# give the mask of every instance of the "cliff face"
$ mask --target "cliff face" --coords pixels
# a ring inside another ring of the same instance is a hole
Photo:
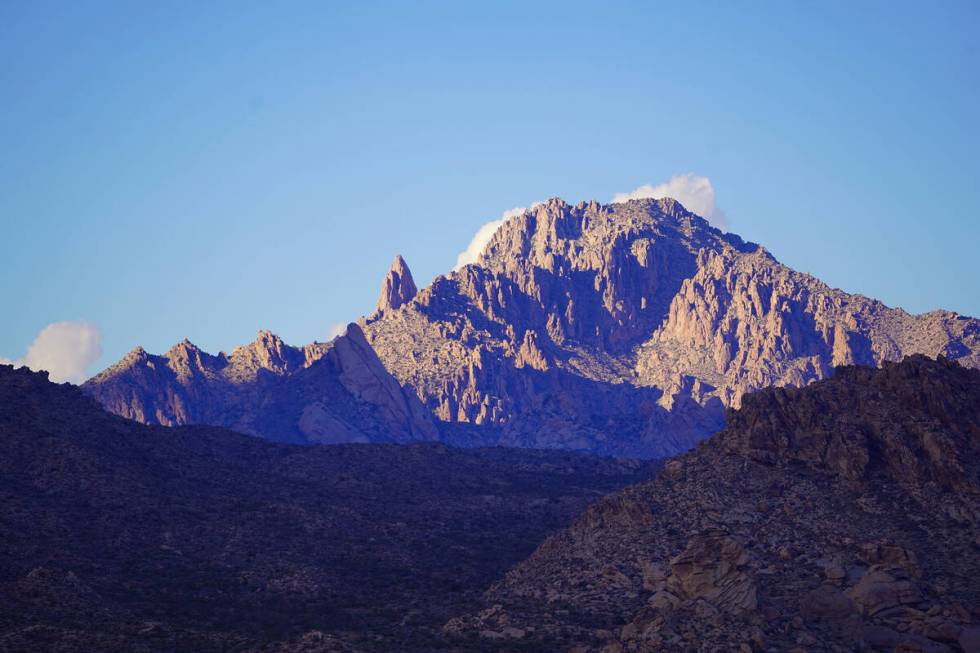
[[[722,426],[724,407],[737,407],[744,393],[768,386],[800,386],[827,376],[836,364],[876,365],[914,353],[946,356],[969,366],[980,367],[980,321],[941,311],[915,316],[863,297],[845,293],[782,265],[761,247],[716,230],[673,200],[640,200],[605,206],[594,202],[571,206],[555,198],[506,222],[495,234],[477,263],[437,279],[398,310],[377,313],[364,323],[365,334],[390,372],[404,385],[411,386],[448,431],[463,439],[475,433],[508,445],[579,448],[617,454],[664,455],[683,450]]]
[[[315,343],[302,348],[291,347],[270,332],[260,332],[255,342],[235,349],[231,354],[210,355],[185,340],[161,356],[149,355],[139,347],[112,367],[89,380],[82,388],[110,411],[143,423],[168,425],[197,424],[217,425],[278,441],[327,443],[340,442],[401,442],[436,439],[438,432],[416,396],[405,391],[383,366],[357,326],[350,325],[346,333],[330,343]]]
[[[450,621],[444,630],[448,637],[520,642],[522,646],[590,652],[702,651],[707,650],[778,651],[974,651],[980,639],[980,404],[980,372],[946,361],[917,356],[876,369],[843,367],[831,378],[800,389],[770,388],[745,397],[741,408],[730,414],[727,428],[686,454],[666,462],[660,477],[599,500],[568,529],[550,538],[532,555],[486,593],[484,610]]]
[[[340,360],[341,346],[318,344],[295,350],[269,334],[227,356],[208,356],[185,341],[160,358],[137,351],[84,386],[110,410],[149,423],[175,424],[201,422],[226,426],[276,439],[326,441],[433,438],[459,445],[498,445],[584,450],[613,455],[660,457],[683,451],[724,426],[724,409],[739,406],[744,393],[771,386],[800,386],[828,376],[837,364],[877,365],[912,354],[941,355],[980,368],[980,321],[944,311],[913,316],[865,297],[844,293],[783,265],[761,247],[716,229],[672,200],[636,200],[621,204],[583,203],[573,206],[554,198],[502,224],[475,265],[464,266],[418,291],[405,260],[397,256],[384,280],[375,312],[359,322],[360,329],[336,342],[356,343],[356,355]],[[294,379],[305,388],[299,401],[293,395]],[[270,409],[288,404],[288,420]]]

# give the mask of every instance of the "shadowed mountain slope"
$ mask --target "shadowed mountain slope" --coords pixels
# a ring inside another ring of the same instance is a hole
[[[303,348],[291,347],[269,331],[260,332],[255,342],[225,354],[209,355],[185,339],[161,356],[150,355],[138,347],[118,363],[85,383],[82,388],[111,411],[142,423],[167,425],[202,424],[221,426],[278,441],[301,443],[378,442],[404,442],[437,439],[437,431],[429,415],[414,394],[405,391],[385,369],[357,325],[350,325],[345,334],[328,343],[314,343]]]
[[[917,356],[879,368],[843,367],[831,378],[800,389],[767,389],[744,397],[741,408],[729,414],[728,427],[690,452],[667,462],[662,475],[597,502],[569,528],[549,539],[486,594],[484,610],[449,622],[444,632],[460,641],[519,642],[528,649],[613,653],[663,651],[914,651],[935,653],[980,650],[980,430],[980,371]]]
[[[45,375],[0,365],[0,629],[0,651],[191,651],[430,650],[443,622],[468,607],[491,582],[599,496],[653,474],[653,464],[603,459],[574,453],[500,449],[458,450],[441,444],[298,446],[279,444],[215,428],[145,426],[107,413],[74,386],[49,384]]]

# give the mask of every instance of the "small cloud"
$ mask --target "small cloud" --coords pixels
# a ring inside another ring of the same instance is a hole
[[[338,337],[346,334],[348,323],[346,322],[338,322],[330,327],[327,332],[327,340],[328,342]]]
[[[102,356],[102,335],[96,326],[83,321],[64,321],[50,324],[39,332],[23,357],[15,361],[0,359],[3,363],[18,366],[25,366],[35,371],[48,371],[50,381],[58,383],[68,382],[80,385],[87,377],[87,369]]]
[[[458,255],[454,270],[458,270],[468,264],[476,263],[484,249],[496,231],[507,221],[539,206],[543,202],[535,202],[529,207],[516,207],[504,212],[500,218],[489,222],[480,227],[465,250]]]
[[[647,198],[658,199],[669,197],[677,200],[687,209],[705,218],[714,226],[721,229],[726,229],[728,225],[727,217],[723,211],[716,206],[715,192],[709,178],[691,173],[675,176],[665,183],[654,186],[649,184],[643,185],[628,193],[617,193],[612,200],[613,203],[624,203],[633,199],[643,199]]]

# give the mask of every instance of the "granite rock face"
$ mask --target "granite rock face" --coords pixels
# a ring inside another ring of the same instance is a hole
[[[397,425],[392,438],[438,437],[446,443],[466,446],[495,445],[582,450],[614,455],[660,457],[683,451],[724,426],[725,408],[738,407],[744,394],[770,386],[799,387],[828,376],[837,365],[877,366],[912,354],[941,355],[969,367],[980,367],[980,321],[943,310],[915,316],[859,295],[851,295],[784,266],[763,248],[716,229],[672,200],[634,200],[623,204],[567,203],[554,198],[503,223],[476,262],[438,278],[419,291],[403,258],[397,256],[383,282],[376,310],[358,323],[386,372],[401,386],[409,409],[388,402],[394,391],[373,395],[386,418],[367,424],[349,421],[341,393],[308,409],[303,420],[315,433],[312,439],[332,441],[384,437],[374,424]],[[263,422],[253,389],[271,378],[302,377],[331,346],[316,343],[301,350],[259,342],[226,356],[210,357],[184,342],[155,363],[171,370],[152,373],[126,362],[146,355],[139,351],[85,385],[109,410],[149,423],[212,423],[280,439],[302,439],[293,423]],[[272,391],[262,394],[263,403],[283,400]]]
[[[392,310],[397,309],[414,298],[417,293],[417,289],[408,266],[401,256],[397,255],[384,280],[376,309],[379,314],[386,310]]]
[[[167,425],[202,424],[221,426],[278,441],[321,443],[352,442],[403,442],[436,439],[438,434],[431,418],[415,395],[406,391],[386,370],[356,324],[349,326],[346,333],[329,343],[315,343],[302,348],[291,347],[267,330],[259,333],[256,341],[226,354],[209,355],[185,339],[162,356],[149,355],[139,347],[114,366],[87,381],[82,388],[111,411],[143,423]]]
[[[838,369],[834,376],[801,389],[767,389],[745,397],[741,408],[731,412],[727,428],[686,454],[668,461],[658,478],[599,500],[567,530],[555,535],[487,592],[483,609],[449,621],[443,632],[459,641],[508,628],[524,630],[527,649],[597,652],[704,651],[970,651],[980,620],[980,398],[980,372],[947,360],[917,356],[876,369],[849,367]]]
[[[836,365],[860,364],[874,366],[915,353],[944,356],[971,367],[980,367],[980,321],[941,311],[915,316],[858,295],[850,295],[782,265],[761,247],[717,230],[673,200],[635,200],[624,204],[568,203],[555,198],[503,223],[477,262],[436,280],[398,310],[379,312],[364,321],[364,332],[388,370],[404,385],[412,387],[452,441],[474,437],[507,445],[585,449],[615,454],[662,456],[681,451],[723,426],[724,408],[738,406],[744,393],[771,386],[801,386],[829,375]]]

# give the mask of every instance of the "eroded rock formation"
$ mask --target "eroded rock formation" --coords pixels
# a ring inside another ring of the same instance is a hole
[[[980,367],[980,321],[943,310],[915,316],[859,295],[851,295],[788,268],[761,247],[717,230],[673,200],[634,200],[623,204],[567,203],[555,198],[503,223],[476,262],[437,279],[419,291],[403,258],[397,256],[383,282],[376,312],[358,322],[384,368],[413,399],[406,409],[388,381],[378,382],[385,392],[364,394],[388,415],[381,424],[399,424],[393,438],[433,437],[433,428],[403,421],[406,414],[425,414],[443,441],[458,445],[498,445],[585,450],[614,455],[659,457],[685,450],[723,426],[725,407],[738,407],[744,394],[768,386],[800,386],[828,376],[837,364],[877,365],[912,354],[941,355],[971,367]],[[283,438],[256,425],[254,388],[266,378],[302,377],[332,346],[317,343],[301,350],[287,347],[269,335],[248,347],[213,358],[184,342],[160,359],[138,351],[85,385],[110,410],[149,423],[207,422]],[[374,426],[349,422],[340,406],[321,401],[308,409],[302,422],[316,432],[315,440],[337,441],[372,436]],[[267,392],[262,401],[288,401]],[[147,361],[161,369],[148,372]]]
[[[397,254],[384,280],[376,309],[379,314],[386,310],[395,310],[413,299],[417,293],[417,289],[408,266],[401,256]]]
[[[400,309],[366,319],[364,331],[384,364],[403,385],[411,386],[453,439],[482,432],[494,442],[524,446],[581,448],[616,454],[663,455],[682,450],[722,426],[724,407],[738,406],[744,393],[768,386],[801,386],[830,374],[834,366],[848,364],[876,365],[914,353],[943,355],[972,367],[980,366],[980,321],[940,310],[917,317],[858,295],[850,295],[782,265],[761,247],[715,229],[673,200],[637,200],[622,204],[583,203],[573,206],[555,198],[503,223],[477,262],[436,280]]]

